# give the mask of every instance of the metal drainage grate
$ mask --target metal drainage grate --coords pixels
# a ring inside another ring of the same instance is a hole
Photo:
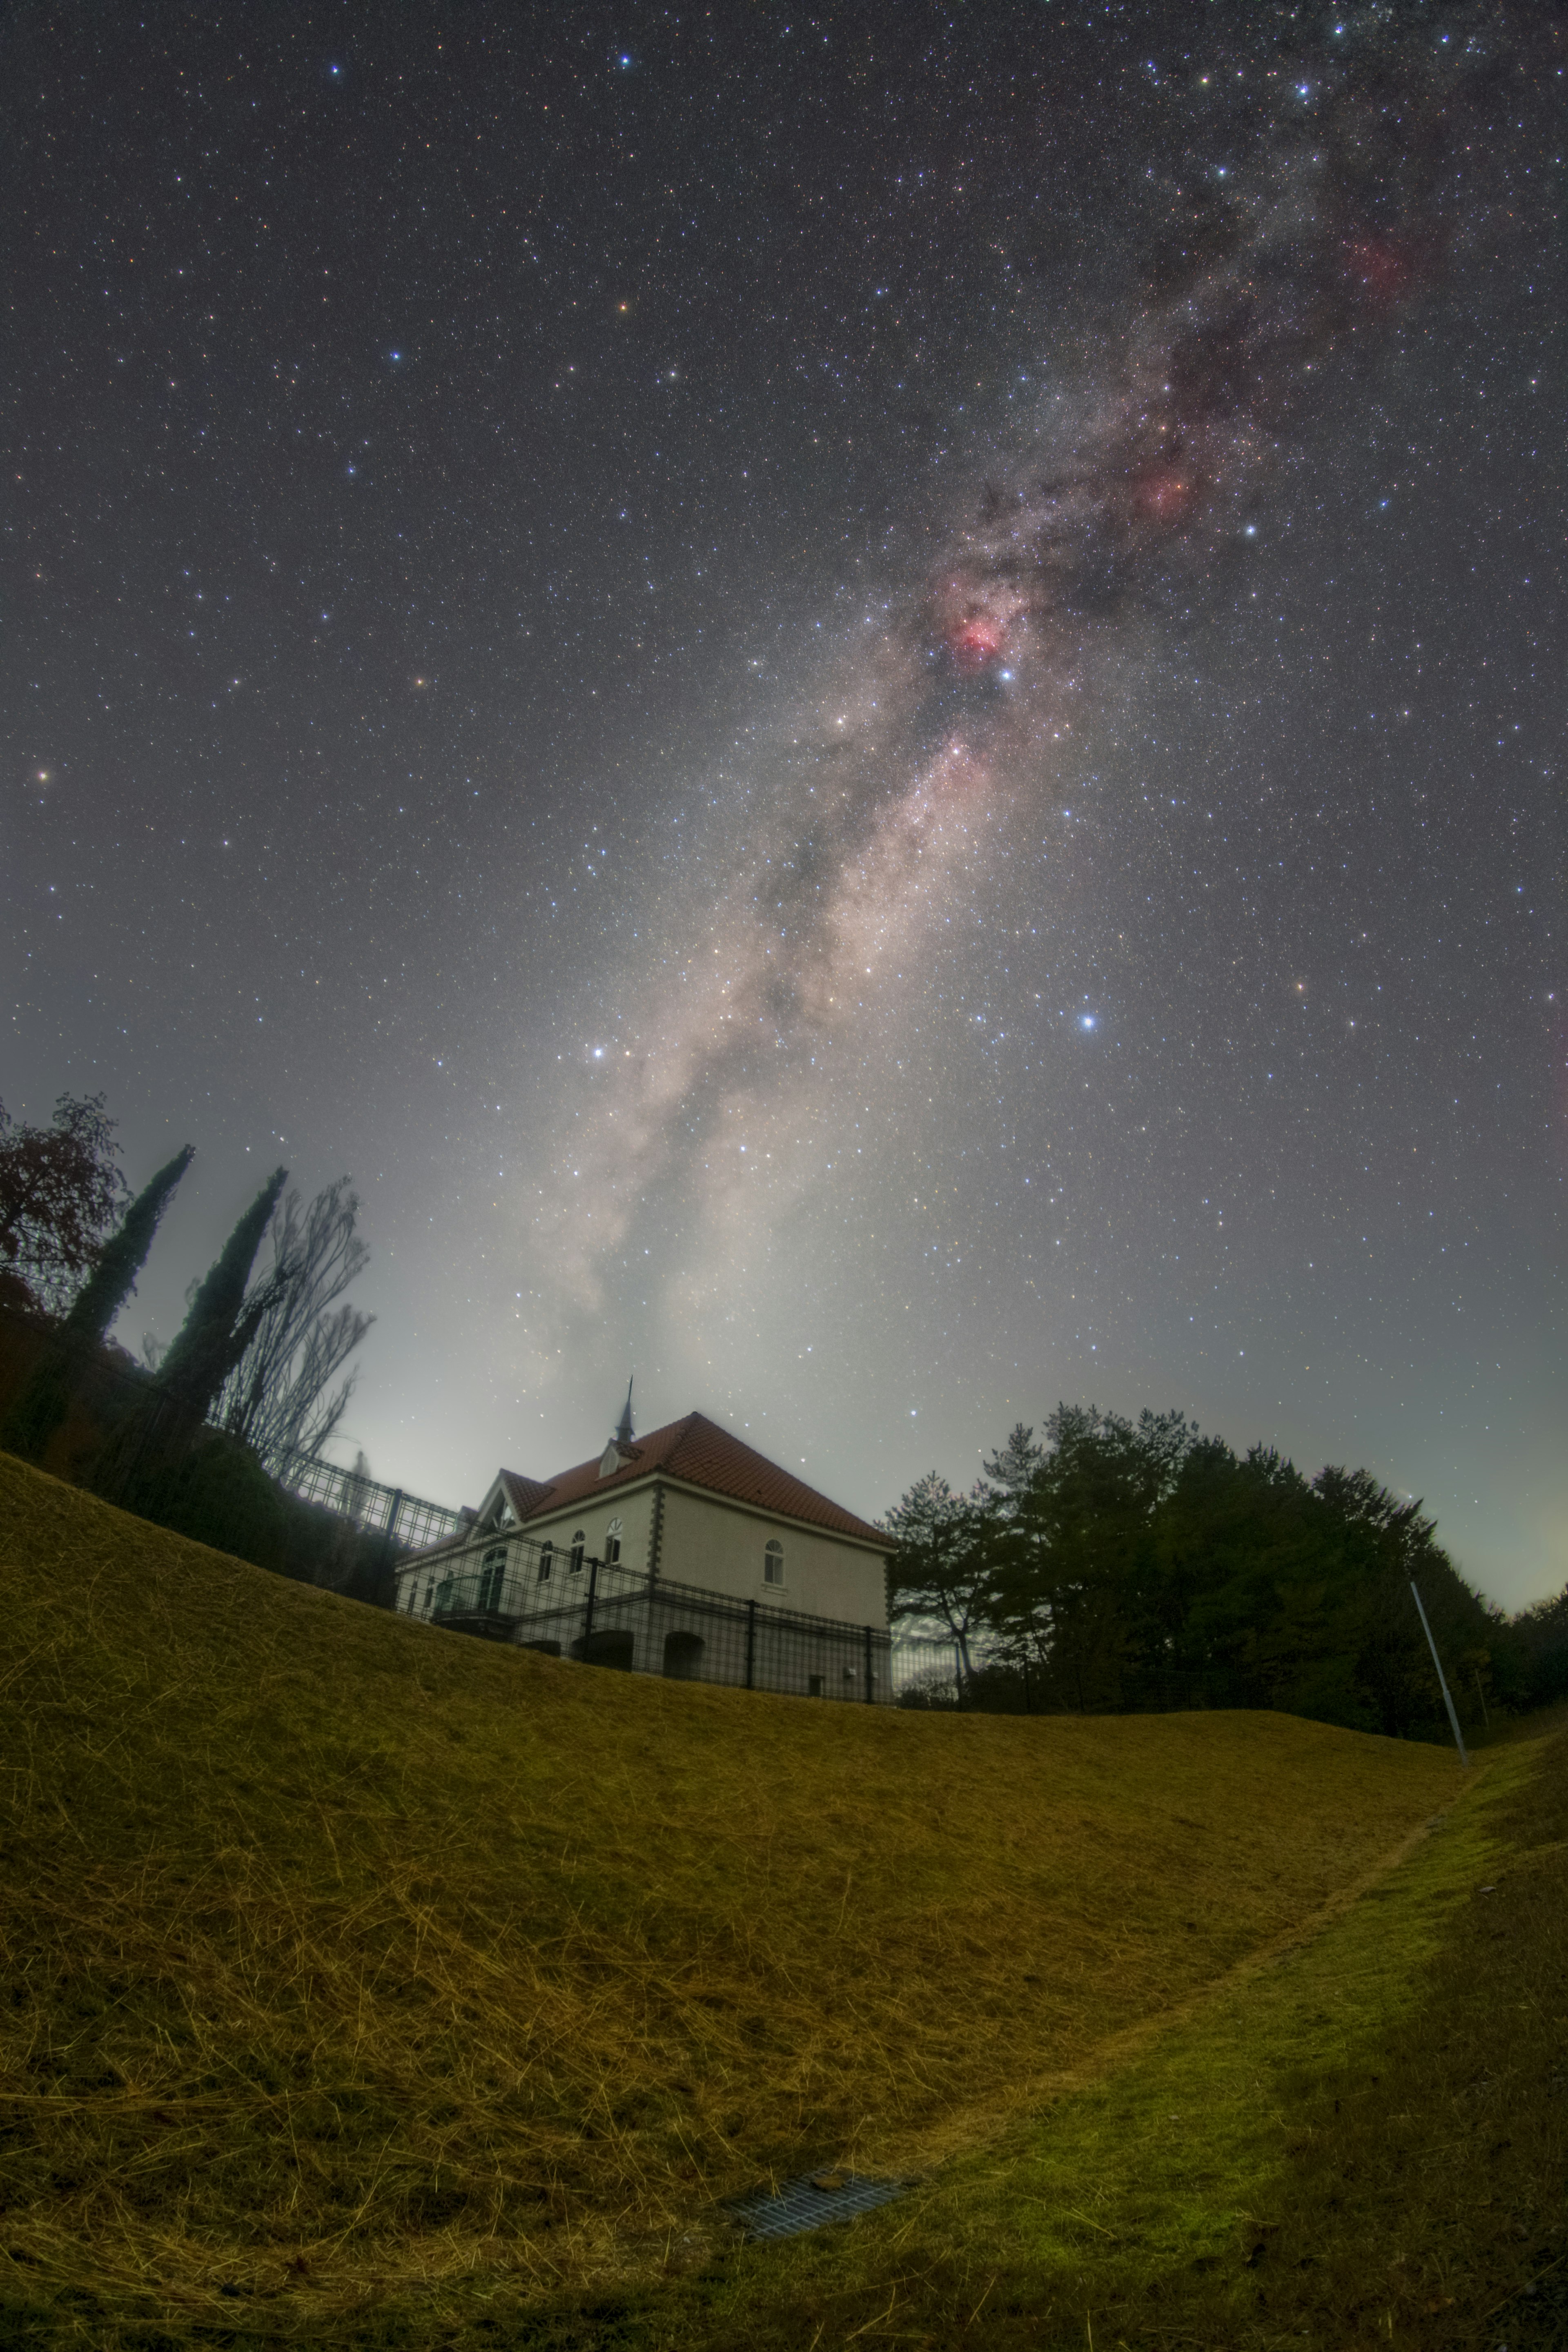
[[[727,2209],[750,2241],[773,2240],[809,2231],[873,2209],[902,2194],[910,2183],[900,2180],[875,2180],[838,2169],[827,2169],[786,2181],[775,2194],[755,2194],[731,2201]]]

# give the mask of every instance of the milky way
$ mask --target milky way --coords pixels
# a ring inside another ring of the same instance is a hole
[[[1343,404],[1389,335],[1442,285],[1452,255],[1498,208],[1501,154],[1536,112],[1553,62],[1552,44],[1502,11],[1356,12],[1327,19],[1315,44],[1256,56],[1218,45],[1189,71],[1202,125],[1184,168],[1138,192],[1125,233],[1125,297],[1038,352],[1031,413],[973,430],[955,456],[963,488],[939,516],[866,566],[879,589],[835,635],[805,698],[777,712],[709,798],[687,877],[669,879],[653,926],[665,951],[621,981],[638,1009],[596,1046],[552,1119],[558,1156],[531,1218],[540,1370],[605,1307],[605,1265],[642,1250],[640,1219],[689,1233],[670,1303],[725,1319],[778,1224],[866,1147],[853,1138],[896,1123],[910,1005],[999,844],[1025,841],[1073,772],[1061,749],[1127,703],[1171,616],[1234,590],[1302,442],[1331,394]],[[1047,926],[1071,888],[1069,857],[1059,854],[1040,898]]]

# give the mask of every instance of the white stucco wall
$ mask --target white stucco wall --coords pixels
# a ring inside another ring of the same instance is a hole
[[[717,1496],[665,1485],[658,1566],[662,1579],[855,1625],[885,1629],[887,1622],[885,1573],[881,1557],[822,1530],[806,1528]],[[553,1585],[559,1583],[574,1538],[581,1530],[586,1557],[604,1559],[611,1520],[621,1520],[622,1565],[639,1574],[649,1569],[654,1528],[656,1486],[649,1485],[585,1498],[575,1507],[494,1531],[491,1541],[521,1532],[531,1547],[550,1539],[559,1557]],[[399,1572],[399,1608],[420,1612],[427,1578],[438,1580],[450,1562],[408,1568]],[[784,1546],[784,1580],[781,1587],[764,1582],[765,1548],[771,1538]],[[461,1563],[466,1570],[478,1569],[485,1548],[480,1538]]]
[[[806,1530],[721,1498],[678,1488],[666,1488],[658,1570],[662,1578],[856,1624],[884,1628],[887,1622],[885,1576],[881,1558],[820,1530]],[[782,1588],[763,1583],[764,1546],[774,1537],[784,1545],[785,1580]]]
[[[610,1521],[621,1520],[621,1565],[643,1574],[648,1570],[653,1524],[653,1489],[651,1486],[584,1499],[569,1510],[530,1518],[521,1531],[532,1544],[550,1539],[558,1549],[569,1549],[576,1531],[583,1530],[586,1556],[604,1559]]]

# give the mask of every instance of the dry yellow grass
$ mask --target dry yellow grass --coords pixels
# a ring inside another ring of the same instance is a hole
[[[477,2269],[554,2286],[635,2270],[720,2198],[772,2173],[849,2157],[864,2168],[910,2164],[1295,1934],[1409,1839],[1455,1789],[1453,1757],[1267,1715],[1069,1720],[931,1717],[630,1678],[489,1647],[271,1579],[0,1457],[5,1873],[0,2079],[12,2133],[3,2177],[13,2281],[40,2292],[64,2280],[197,2314],[235,2284],[335,2300]]]

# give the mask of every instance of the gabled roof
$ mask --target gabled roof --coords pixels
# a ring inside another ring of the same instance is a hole
[[[500,1484],[515,1517],[520,1520],[528,1517],[537,1505],[551,1491],[547,1485],[503,1469],[500,1474]]]
[[[657,1474],[795,1521],[821,1528],[886,1550],[891,1548],[887,1535],[821,1495],[701,1413],[694,1413],[632,1442],[626,1467],[601,1477],[601,1454],[542,1484],[503,1471],[500,1477],[520,1519],[537,1518],[609,1494]]]

